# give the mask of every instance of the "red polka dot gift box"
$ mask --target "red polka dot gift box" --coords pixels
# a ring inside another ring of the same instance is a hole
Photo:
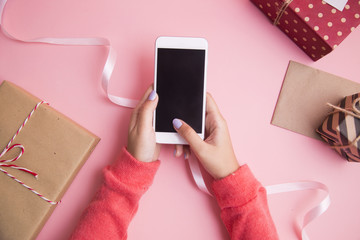
[[[324,1],[318,0],[309,0],[305,1],[301,0],[251,0],[270,20],[273,24],[277,26],[305,52],[309,57],[315,61],[329,53],[339,45],[360,23],[360,0],[349,0],[341,12]]]

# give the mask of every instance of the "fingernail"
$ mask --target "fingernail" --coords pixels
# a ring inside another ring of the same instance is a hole
[[[177,118],[173,119],[173,123],[172,121],[174,127],[177,129],[178,129],[182,126],[182,122],[178,119]]]
[[[148,100],[149,100],[153,101],[156,97],[156,92],[154,89],[150,94],[148,98]]]

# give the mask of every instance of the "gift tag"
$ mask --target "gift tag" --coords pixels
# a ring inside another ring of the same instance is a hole
[[[345,6],[348,1],[349,0],[324,0],[324,2],[325,2],[332,6],[340,11],[342,11],[343,10]]]

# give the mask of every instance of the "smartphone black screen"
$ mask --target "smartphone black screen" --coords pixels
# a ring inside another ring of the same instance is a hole
[[[204,85],[205,55],[205,50],[191,49],[178,49],[158,48],[157,57],[157,86],[156,90],[159,97],[159,102],[156,111],[155,131],[160,132],[176,132],[172,125],[172,121],[175,117],[181,119],[188,123],[197,133],[201,133],[202,127],[202,120]]]

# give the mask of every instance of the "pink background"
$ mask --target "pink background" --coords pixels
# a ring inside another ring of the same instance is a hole
[[[271,125],[270,122],[289,59],[350,79],[360,82],[360,32],[357,28],[348,38],[331,53],[315,63],[271,23],[249,0],[230,0],[226,1],[206,0],[154,0],[150,1],[86,0],[65,0],[59,1],[37,0],[9,0],[4,15],[4,26],[11,33],[19,38],[28,39],[39,37],[82,37],[101,36],[110,39],[119,56],[111,82],[111,94],[138,99],[153,80],[154,42],[158,36],[195,36],[204,37],[209,41],[208,91],[212,93],[228,123],[237,157],[247,161],[257,178],[265,185],[301,180],[317,180],[329,186],[332,203],[328,211],[309,225],[308,232],[311,239],[360,239],[360,201],[360,164],[347,162],[323,143]],[[39,240],[50,239],[67,239],[73,230],[82,212],[92,198],[100,183],[102,168],[114,161],[121,147],[126,143],[128,122],[131,110],[114,105],[107,100],[100,86],[100,78],[107,51],[106,47],[57,46],[42,44],[27,44],[10,40],[0,33],[0,79],[14,82],[41,98],[50,102],[52,106],[70,117],[102,138],[100,143],[79,173],[38,237]],[[219,212],[214,200],[196,189],[185,160],[173,158],[173,146],[163,146],[160,157],[162,163],[151,188],[141,200],[139,210],[129,228],[128,239],[229,239],[219,216]],[[301,223],[303,215],[325,195],[321,191],[307,191],[269,196],[269,206],[281,239],[299,239],[297,225]]]

